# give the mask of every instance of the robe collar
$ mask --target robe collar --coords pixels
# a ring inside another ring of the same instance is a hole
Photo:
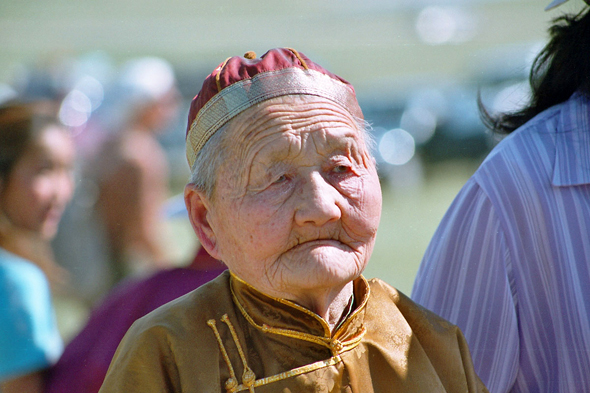
[[[355,302],[350,313],[338,326],[334,331],[330,332],[329,325],[322,317],[300,305],[288,300],[269,296],[259,291],[230,272],[230,286],[234,303],[248,322],[263,333],[280,335],[313,343],[329,348],[334,356],[350,350],[357,346],[366,332],[363,322],[367,302],[370,295],[370,288],[363,275],[353,281],[353,290]]]

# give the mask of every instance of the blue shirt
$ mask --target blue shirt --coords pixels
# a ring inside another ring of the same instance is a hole
[[[46,368],[57,360],[63,349],[62,341],[57,328],[48,282],[43,272],[34,264],[0,248],[0,381],[16,377]]]
[[[444,217],[428,247],[418,273],[412,295],[414,300],[456,324],[463,330],[470,347],[477,373],[491,392],[590,392],[590,101],[580,94],[574,94],[569,100],[545,111],[511,134],[496,147],[460,192]]]

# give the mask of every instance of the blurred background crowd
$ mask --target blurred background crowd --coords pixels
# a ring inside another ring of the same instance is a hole
[[[77,153],[74,194],[53,244],[56,263],[65,270],[65,279],[55,292],[58,325],[66,343],[85,324],[88,313],[117,282],[128,277],[140,277],[162,268],[188,265],[198,245],[183,208],[182,190],[190,173],[185,158],[184,138],[188,105],[206,75],[223,59],[252,50],[261,55],[268,49],[280,46],[295,47],[354,85],[366,119],[372,124],[384,195],[383,214],[375,251],[365,276],[378,276],[409,295],[424,249],[452,199],[496,142],[478,118],[477,95],[493,112],[517,108],[528,94],[526,81],[531,62],[545,40],[551,15],[543,12],[544,2],[533,0],[313,0],[240,2],[235,0],[207,1],[104,0],[52,1],[10,0],[0,3],[0,102],[18,97],[52,100],[59,105],[59,120],[72,130]]]

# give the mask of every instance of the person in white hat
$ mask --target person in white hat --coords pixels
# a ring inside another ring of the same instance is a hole
[[[413,289],[414,300],[455,323],[464,331],[472,353],[477,372],[491,392],[590,392],[590,221],[590,9],[586,6],[580,13],[557,17],[549,30],[551,39],[534,63],[531,74],[532,97],[529,104],[516,113],[490,115],[483,109],[483,116],[494,131],[510,134],[495,148],[457,196],[436,232],[426,252]],[[549,9],[561,4],[564,0],[551,3]]]

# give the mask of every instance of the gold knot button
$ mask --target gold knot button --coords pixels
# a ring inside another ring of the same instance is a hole
[[[226,381],[225,385],[226,391],[230,393],[233,392],[235,392],[238,385],[237,381],[233,378],[230,378]]]
[[[256,53],[253,51],[249,51],[245,53],[243,57],[247,59],[256,59]]]
[[[333,340],[330,345],[333,351],[338,352],[340,352],[343,348],[343,344],[338,340]]]
[[[247,368],[244,372],[242,378],[242,383],[247,387],[251,387],[254,383],[256,379],[256,377],[254,373],[251,369]]]

